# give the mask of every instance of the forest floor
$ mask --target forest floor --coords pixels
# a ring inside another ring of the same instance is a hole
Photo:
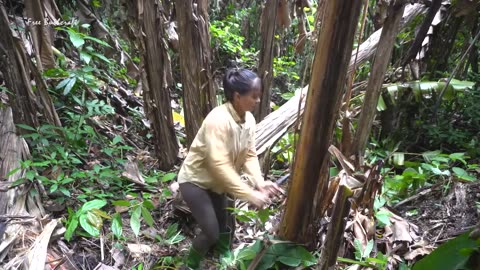
[[[84,269],[141,269],[137,267],[141,262],[144,269],[174,269],[169,266],[186,253],[193,237],[199,230],[191,215],[178,209],[176,200],[172,197],[159,204],[156,210],[151,213],[156,221],[155,228],[143,227],[139,238],[135,237],[133,232],[124,232],[126,239],[136,239],[135,242],[129,241],[123,243],[126,250],[119,249],[119,245],[107,239],[102,243],[84,238],[72,246],[73,260],[76,265],[82,265]],[[420,190],[418,194],[423,194],[394,209],[389,208],[392,212],[408,221],[412,226],[416,226],[415,230],[419,237],[409,248],[416,247],[416,252],[410,253],[410,258],[414,261],[419,259],[424,255],[432,251],[434,246],[437,246],[471,229],[479,221],[479,211],[476,203],[480,197],[480,183],[464,183],[459,182],[434,186],[428,189]],[[237,222],[234,245],[234,249],[243,243],[252,243],[263,233],[263,229],[273,232],[280,221],[281,205],[279,205],[280,210],[271,216],[265,227],[261,229],[247,222]],[[166,233],[170,224],[179,224],[178,231],[183,236],[178,243],[170,244],[161,241],[158,236]],[[209,253],[202,269],[219,269],[219,263]],[[99,264],[101,249],[105,249],[105,255],[101,268]],[[344,269],[345,264],[339,264],[338,269]],[[129,221],[127,217],[123,222],[127,225]],[[64,265],[62,269],[74,269]],[[100,243],[106,247],[101,248]]]

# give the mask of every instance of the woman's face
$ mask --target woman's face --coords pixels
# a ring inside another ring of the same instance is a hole
[[[261,93],[261,82],[258,78],[253,82],[252,87],[252,89],[245,95],[241,95],[237,92],[234,93],[234,106],[238,111],[238,113],[243,115],[245,112],[250,111],[252,112],[260,101]]]

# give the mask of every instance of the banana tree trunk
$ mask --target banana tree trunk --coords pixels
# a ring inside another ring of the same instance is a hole
[[[165,64],[168,60],[168,55],[166,47],[164,26],[164,22],[161,13],[160,1],[138,0],[137,4],[138,24],[139,28],[138,35],[138,39],[141,43],[142,55],[142,61],[144,65],[144,71],[142,78],[144,104],[147,117],[151,122],[154,133],[154,142],[156,155],[159,161],[159,167],[163,170],[170,170],[176,161],[179,148],[174,128],[169,90],[165,83]]]
[[[33,20],[37,22],[41,22],[41,24],[34,24],[30,25],[31,34],[36,55],[37,61],[37,66],[40,70],[52,68],[55,66],[55,60],[53,55],[52,46],[52,31],[51,26],[45,24],[44,10],[45,8],[40,0],[31,0],[25,2],[27,16]],[[53,11],[47,11],[51,13]]]
[[[267,0],[263,8],[261,23],[261,37],[262,45],[260,51],[260,56],[258,70],[258,74],[262,81],[262,95],[260,104],[255,112],[255,116],[258,123],[266,117],[270,112],[271,92],[271,86],[273,78],[273,54],[274,40],[277,17],[277,11],[279,3],[279,0]]]
[[[312,68],[312,78],[310,84],[300,138],[296,152],[291,185],[288,192],[286,209],[281,224],[280,235],[287,240],[303,243],[311,243],[315,238],[315,230],[312,226],[317,219],[316,204],[322,200],[327,188],[328,180],[329,148],[332,138],[348,67],[352,51],[354,36],[360,12],[361,1],[349,0],[337,0],[325,2],[325,15],[316,50],[315,57]]]
[[[370,133],[374,118],[375,118],[376,110],[384,79],[385,74],[392,54],[393,48],[398,31],[400,21],[405,7],[405,3],[399,3],[395,2],[388,7],[387,16],[384,23],[380,39],[373,63],[370,76],[367,85],[365,99],[363,104],[358,126],[353,143],[353,154],[358,155],[359,158],[363,156]]]
[[[211,69],[212,55],[210,46],[209,19],[207,10],[208,6],[208,0],[197,0],[196,6],[192,1],[176,0],[176,13],[178,25],[179,51],[181,74],[184,100],[187,142],[187,145],[190,145],[207,114],[216,106],[216,96]]]
[[[2,38],[2,43],[0,43],[0,71],[4,77],[6,87],[9,91],[9,104],[13,111],[14,122],[18,124],[25,124],[35,128],[40,125],[42,119],[53,125],[61,125],[51,99],[46,90],[45,82],[41,78],[39,72],[28,57],[23,45],[21,41],[13,36],[9,23],[5,8],[2,4],[0,7],[0,35]],[[37,83],[37,91],[32,91],[31,78],[32,74]],[[18,132],[22,133],[26,131],[19,128]],[[43,118],[39,121],[40,114]]]

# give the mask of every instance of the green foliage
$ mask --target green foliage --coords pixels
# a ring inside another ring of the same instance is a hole
[[[276,269],[287,266],[290,267],[308,267],[316,264],[316,258],[303,247],[290,242],[271,240],[271,241],[260,261],[260,262],[255,269],[259,270]],[[236,269],[246,270],[255,258],[261,251],[264,244],[261,240],[257,240],[255,243],[249,246],[242,244],[227,257],[222,258],[221,262],[220,269],[225,269],[228,267],[238,267]]]
[[[179,229],[178,228],[178,224],[174,223],[175,224],[170,224],[166,231],[164,238],[158,235],[157,234],[156,238],[159,242],[165,245],[174,245],[179,243],[183,241],[185,238],[181,233]]]
[[[110,219],[110,216],[104,212],[100,210],[103,207],[108,203],[104,200],[94,200],[86,202],[76,213],[70,208],[68,209],[69,215],[66,225],[67,229],[65,233],[65,240],[70,241],[73,235],[79,224],[89,236],[98,237],[101,229],[103,225],[103,219]]]
[[[474,256],[478,256],[480,249],[480,241],[471,239],[468,237],[469,231],[441,245],[430,254],[418,262],[413,266],[413,270],[430,269],[450,269],[454,270],[467,269],[477,269],[478,265],[470,264],[468,260]]]
[[[235,59],[238,64],[247,67],[255,67],[255,59],[257,52],[254,47],[245,48],[244,43],[245,37],[242,36],[241,31],[241,24],[243,19],[247,14],[245,10],[232,15],[228,15],[224,20],[212,20],[210,27],[210,32],[212,37],[211,42],[212,48],[215,48],[218,54],[219,61],[223,63],[231,59]]]
[[[409,149],[414,152],[420,149],[440,149],[446,152],[466,152],[473,157],[480,155],[478,126],[480,126],[480,90],[476,87],[472,87],[472,83],[454,80],[447,89],[444,99],[436,112],[436,116],[434,120],[435,105],[439,92],[445,86],[445,82],[421,82],[417,84],[413,83],[404,86],[396,85],[388,88],[391,93],[398,96],[395,101],[395,105],[396,119],[391,119],[399,128],[388,134],[393,140],[400,141],[403,149]],[[396,93],[402,86],[412,90],[412,95],[403,88],[402,93]]]
[[[248,222],[255,223],[263,228],[268,219],[276,210],[272,210],[268,208],[266,208],[258,210],[244,210],[236,208],[227,208],[234,213],[237,220],[243,222]]]
[[[296,139],[295,138],[295,134],[292,132],[287,132],[277,143],[272,149],[273,155],[275,157],[276,161],[282,164],[291,164],[292,161],[294,157],[294,151],[295,141],[299,142],[298,141],[298,135]]]
[[[405,157],[394,159],[392,154],[390,160],[395,167],[395,170],[391,170],[385,171],[384,195],[391,200],[395,201],[415,193],[418,189],[427,185],[431,185],[441,181],[447,183],[454,180],[463,181],[477,181],[474,173],[479,164],[469,164],[467,161],[471,158],[464,153],[443,154],[439,151],[429,151],[421,154],[419,159],[417,154],[412,154],[413,159],[405,160],[401,165],[394,161],[404,160]],[[403,156],[408,155],[405,153],[397,153],[397,156]],[[385,218],[379,220],[387,220]]]
[[[387,269],[388,260],[388,256],[387,256],[380,252],[374,257],[370,256],[373,250],[374,245],[374,241],[370,240],[364,249],[360,239],[355,239],[354,242],[355,252],[354,252],[356,260],[345,258],[339,257],[336,259],[340,262],[355,264],[366,267],[369,267],[375,269]]]

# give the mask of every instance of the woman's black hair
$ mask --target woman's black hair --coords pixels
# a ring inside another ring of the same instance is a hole
[[[234,93],[237,92],[243,96],[248,94],[252,89],[253,84],[255,80],[259,78],[257,74],[247,69],[238,69],[234,68],[226,71],[223,81],[223,85],[225,96],[227,101],[233,101]]]

